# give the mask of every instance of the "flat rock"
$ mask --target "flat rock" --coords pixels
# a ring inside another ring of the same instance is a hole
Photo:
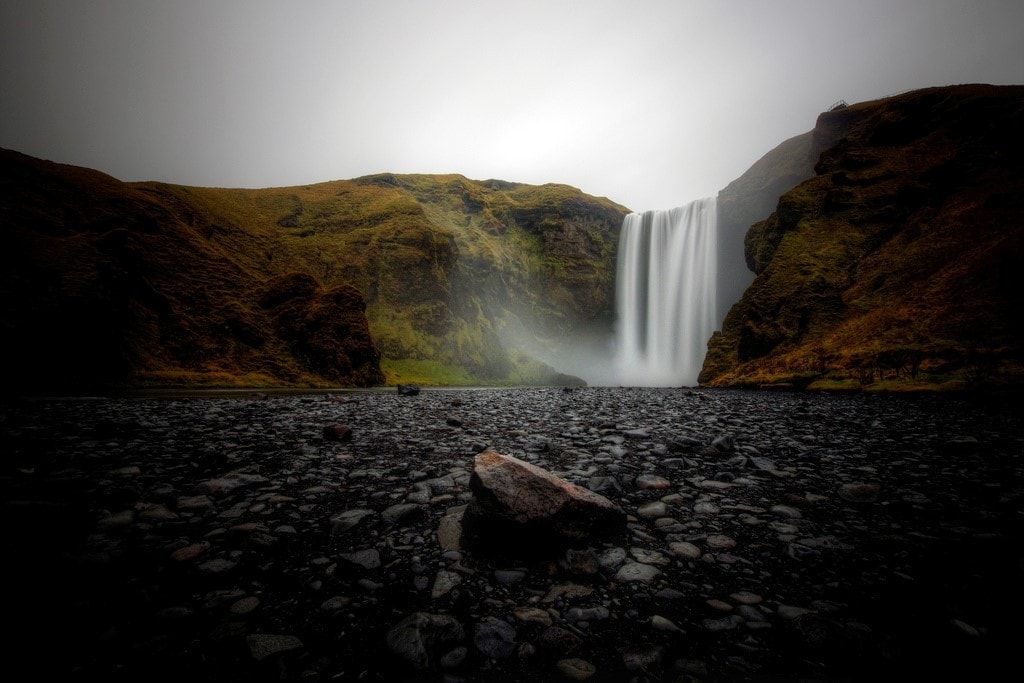
[[[602,496],[570,483],[531,463],[491,451],[486,451],[475,456],[470,485],[473,497],[463,520],[463,527],[475,544],[488,547],[515,545],[526,551],[549,550],[551,546],[557,547],[587,544],[597,540],[623,538],[625,530],[626,515],[618,506]]]

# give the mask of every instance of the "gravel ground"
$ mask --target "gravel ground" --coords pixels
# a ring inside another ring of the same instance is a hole
[[[320,394],[7,401],[0,412],[3,435],[3,557],[9,579],[5,665],[22,680],[250,681],[255,680],[483,681],[554,680],[631,681],[755,680],[1008,679],[999,666],[1016,664],[1024,630],[1024,418],[1019,401],[992,398],[829,395],[675,389],[588,388],[432,390],[404,397],[393,390]],[[630,517],[624,538],[546,557],[510,545],[497,553],[453,546],[444,529],[445,514],[469,502],[473,456],[487,448],[528,461],[615,501]]]

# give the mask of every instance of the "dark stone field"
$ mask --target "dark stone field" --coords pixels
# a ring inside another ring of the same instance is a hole
[[[429,390],[410,396],[390,391],[180,397],[7,400],[2,407],[2,493],[8,666],[28,680],[177,681],[683,681],[1000,680],[1024,639],[1024,417],[1019,400],[998,397],[838,395],[686,389],[585,388]],[[474,456],[488,449],[523,460],[606,497],[628,516],[625,535],[570,550],[537,552],[492,538],[487,551],[461,546],[444,518],[469,502]]]

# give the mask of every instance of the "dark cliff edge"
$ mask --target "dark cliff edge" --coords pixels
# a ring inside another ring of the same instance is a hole
[[[338,384],[362,386],[383,382],[378,354],[369,336],[363,298],[352,288],[325,291],[311,280],[291,289],[252,269],[244,256],[212,238],[218,229],[192,208],[146,186],[132,186],[96,171],[51,163],[4,150],[0,154],[0,213],[2,217],[3,265],[0,275],[0,328],[8,344],[2,364],[6,390],[18,392],[89,392],[152,384]],[[268,289],[275,294],[272,305],[261,305],[259,298]],[[297,344],[294,330],[301,330],[306,340]]]
[[[744,239],[750,226],[770,214],[774,209],[780,195],[797,184],[814,176],[814,166],[823,147],[822,139],[810,131],[782,142],[763,156],[738,178],[725,187],[717,194],[718,248],[717,321],[720,326],[728,311],[740,298],[755,277],[744,260]]]
[[[1024,86],[969,85],[927,89],[821,113],[811,137],[822,150],[813,176],[783,194],[769,217],[752,225],[745,236],[745,260],[757,275],[710,341],[699,383],[718,387],[789,386],[817,389],[908,389],[1019,385],[1024,377],[1021,360],[1021,280],[1024,261]]]
[[[584,330],[607,330],[612,324],[615,246],[625,208],[564,185],[533,186],[494,180],[473,181],[460,176],[384,175],[298,187],[255,190],[202,188],[153,183],[125,183],[97,171],[39,160],[13,151],[0,150],[0,236],[4,271],[0,275],[0,328],[8,342],[3,367],[8,392],[84,393],[153,386],[363,386],[413,381],[426,384],[573,383],[521,349],[556,345]]]

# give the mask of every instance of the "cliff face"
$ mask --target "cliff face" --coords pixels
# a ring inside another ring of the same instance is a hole
[[[745,173],[719,192],[717,197],[718,217],[718,304],[717,321],[721,323],[729,309],[735,304],[755,277],[744,260],[744,238],[751,224],[762,219],[773,211],[780,195],[797,184],[815,176],[814,166],[820,153],[828,141],[824,136],[810,132],[785,140],[754,163]]]
[[[518,337],[548,344],[585,326],[610,324],[613,304],[614,250],[624,208],[564,186],[527,186],[497,181],[475,182],[459,176],[379,176],[300,187],[254,190],[196,188],[153,183],[125,183],[91,170],[55,164],[0,149],[0,222],[4,241],[0,325],[13,345],[4,368],[13,388],[78,391],[113,384],[166,383],[364,385],[395,381],[457,383],[550,380],[554,372],[517,351]]]
[[[1024,151],[1019,132],[1024,124],[1024,87],[959,86],[924,90],[821,114],[812,136],[823,146],[815,176],[783,194],[769,218],[754,224],[746,235],[745,258],[757,276],[711,340],[700,381],[707,386],[740,386],[785,383],[823,387],[890,386],[1020,380],[1021,301],[1018,294],[1024,257]]]

